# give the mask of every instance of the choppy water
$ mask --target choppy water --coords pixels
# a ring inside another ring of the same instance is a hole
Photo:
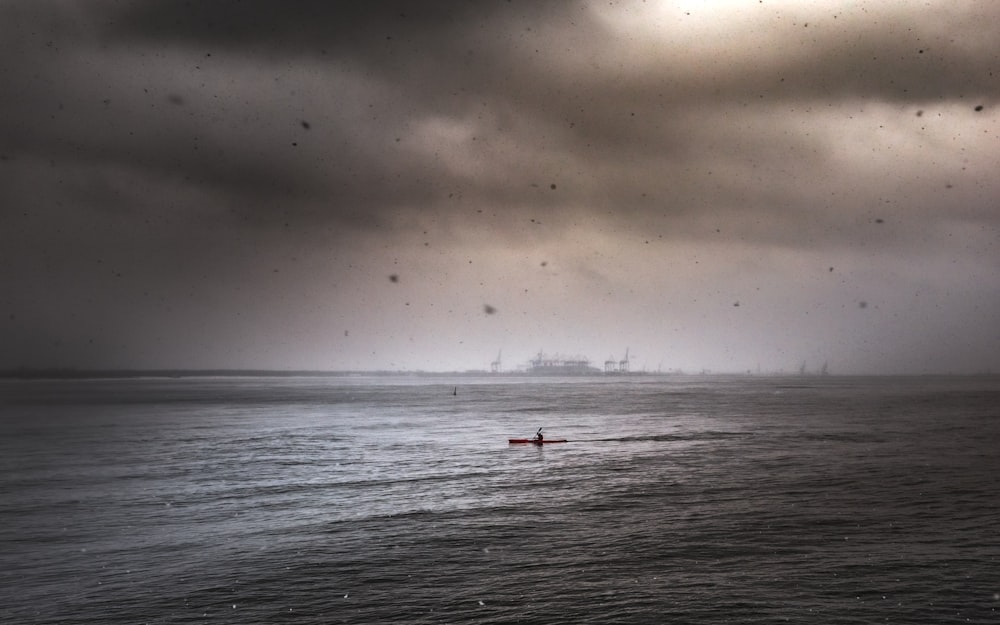
[[[7,623],[777,623],[1000,623],[1000,380],[993,378],[894,378],[646,377],[592,380],[263,378],[0,382],[0,621]],[[563,446],[507,446],[508,436],[529,436],[540,426],[571,441]]]

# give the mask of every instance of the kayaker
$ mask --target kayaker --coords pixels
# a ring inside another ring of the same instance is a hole
[[[543,441],[542,428],[539,428],[533,440],[539,441]]]

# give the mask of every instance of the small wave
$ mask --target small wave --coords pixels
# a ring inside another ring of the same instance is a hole
[[[740,439],[749,437],[750,433],[742,432],[707,431],[679,434],[656,434],[590,439],[572,439],[572,442],[612,442],[621,443],[654,442],[705,441],[732,439]]]

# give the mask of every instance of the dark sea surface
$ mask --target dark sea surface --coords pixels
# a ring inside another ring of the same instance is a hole
[[[239,623],[593,623],[1000,623],[1000,377],[647,377],[574,379],[448,378],[220,378],[0,381],[0,623]],[[508,446],[507,437],[530,437],[540,425],[567,444]]]

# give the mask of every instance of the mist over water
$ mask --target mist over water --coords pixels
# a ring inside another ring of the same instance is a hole
[[[996,622],[1000,600],[1000,503],[1000,381],[994,377],[647,377],[610,379],[418,378],[237,378],[0,382],[0,619],[12,623],[511,623],[749,623]],[[539,427],[570,442],[546,447],[507,445],[507,437],[530,436]]]

